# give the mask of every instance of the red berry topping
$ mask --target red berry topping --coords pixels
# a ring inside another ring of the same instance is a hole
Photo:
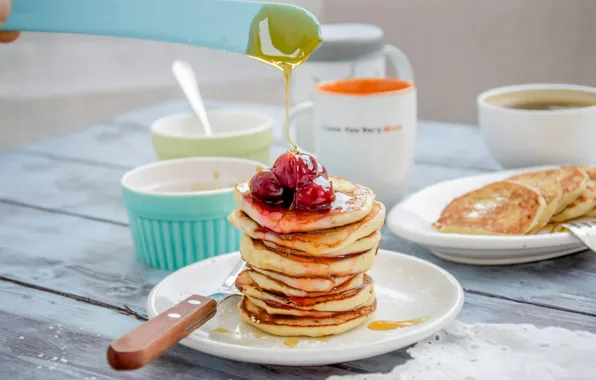
[[[299,187],[296,191],[293,205],[297,209],[304,209],[308,210],[317,209],[322,209],[330,206],[335,199],[335,195],[331,181],[330,181],[322,175],[320,175],[306,185]]]
[[[277,178],[280,184],[286,187],[291,189],[295,189],[297,184],[298,179],[297,170],[297,159],[295,153],[289,151],[282,154],[275,162],[272,171]]]
[[[297,187],[303,186],[311,182],[318,176],[319,172],[319,165],[315,158],[307,154],[301,153],[296,155],[297,161],[297,174],[298,178]]]
[[[289,151],[281,155],[276,161],[272,170],[278,179],[279,182],[286,188],[294,190],[298,187],[301,187],[309,183],[320,175],[327,178],[327,171],[322,165],[317,162],[315,158],[308,154]]]
[[[335,199],[335,194],[331,183],[328,178],[327,170],[312,156],[304,153],[289,151],[281,155],[276,161],[270,171],[264,171],[260,173],[251,180],[251,193],[257,198],[265,202],[306,210],[327,208]]]
[[[328,175],[327,171],[325,167],[319,163],[317,163],[318,173],[318,174],[323,176],[324,178],[328,179]]]
[[[268,170],[263,170],[251,178],[250,183],[250,189],[253,196],[262,201],[270,203],[281,203],[284,189],[272,171]]]

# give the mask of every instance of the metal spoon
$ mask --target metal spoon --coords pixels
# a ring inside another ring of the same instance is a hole
[[[192,109],[199,119],[207,136],[211,136],[213,135],[211,127],[208,119],[207,114],[201,95],[194,71],[190,65],[186,61],[178,60],[172,64],[172,71],[188,101]]]

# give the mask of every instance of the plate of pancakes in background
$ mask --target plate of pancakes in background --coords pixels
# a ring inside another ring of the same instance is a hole
[[[444,259],[461,263],[479,265],[500,265],[524,263],[553,258],[585,250],[585,246],[563,227],[566,222],[596,219],[596,168],[584,166],[547,166],[503,171],[442,182],[426,188],[413,194],[392,209],[387,218],[388,227],[400,237],[427,247],[434,254]]]
[[[204,260],[180,269],[167,277],[152,290],[148,299],[148,315],[152,318],[194,294],[207,295],[215,293],[239,261],[244,260],[245,268],[236,278],[237,295],[226,299],[219,305],[215,316],[179,343],[205,353],[230,359],[263,364],[292,365],[325,365],[366,358],[402,348],[433,335],[455,319],[463,304],[463,290],[455,278],[438,266],[411,256],[379,249],[380,231],[385,221],[385,207],[370,189],[331,175],[310,155],[288,152],[280,157],[274,166],[235,186],[234,195],[236,207],[228,217],[229,223],[241,232],[240,251]],[[303,178],[285,178],[288,172],[294,173],[297,166]]]

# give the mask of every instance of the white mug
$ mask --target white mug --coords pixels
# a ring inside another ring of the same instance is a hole
[[[326,81],[353,78],[387,77],[386,67],[388,62],[397,76],[412,82],[414,81],[412,69],[406,55],[396,47],[383,42],[383,32],[377,25],[355,24],[323,24],[321,28],[324,41],[322,46],[311,56],[309,60],[295,70],[292,74],[291,97],[295,105],[312,99],[315,86],[320,83]],[[314,128],[312,127],[313,115],[309,113],[295,119],[295,140],[304,150],[313,151],[316,145]]]
[[[589,165],[596,162],[596,150],[594,146],[596,139],[596,87],[565,84],[523,84],[492,89],[479,95],[477,99],[480,129],[491,154],[504,168],[515,168],[539,165],[562,164],[582,164]]]
[[[371,188],[376,194],[378,200],[390,207],[396,204],[404,194],[413,167],[415,142],[417,123],[417,101],[415,85],[411,82],[394,78],[357,78],[320,83],[316,86],[312,102],[306,102],[293,108],[291,118],[314,107],[314,127],[317,141],[315,153],[317,158],[332,175],[344,177],[355,183]]]

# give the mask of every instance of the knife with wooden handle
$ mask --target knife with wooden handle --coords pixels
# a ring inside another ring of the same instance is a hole
[[[118,370],[132,370],[142,368],[156,359],[177,343],[216,315],[218,305],[229,296],[240,295],[234,283],[237,276],[245,267],[244,261],[240,260],[232,271],[224,281],[218,292],[209,296],[193,295],[189,297],[113,341],[107,350],[107,360],[112,368]]]
[[[148,364],[160,356],[170,348],[213,317],[216,313],[217,303],[214,299],[197,295],[193,295],[157,316],[112,342],[107,353],[108,362],[115,370],[131,370],[140,368]]]

